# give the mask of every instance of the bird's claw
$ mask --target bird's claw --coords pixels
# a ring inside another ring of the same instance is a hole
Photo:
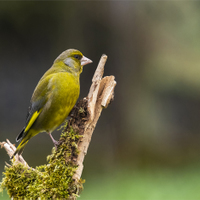
[[[60,141],[53,140],[55,141],[53,141],[56,151],[58,147],[61,143]]]

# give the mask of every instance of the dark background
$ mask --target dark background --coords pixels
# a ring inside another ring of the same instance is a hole
[[[108,60],[105,67],[105,75],[114,75],[116,79],[115,99],[109,107],[103,111],[94,133],[84,164],[85,190],[82,194],[81,199],[168,199],[199,199],[200,155],[200,2],[196,1],[187,2],[183,1],[104,1],[77,1],[73,2],[63,1],[45,1],[41,2],[23,1],[10,2],[0,1],[0,8],[0,142],[8,139],[14,144],[16,137],[24,125],[27,110],[32,93],[41,76],[52,64],[55,58],[63,51],[70,48],[75,48],[79,50],[87,57],[93,60],[92,64],[85,66],[81,78],[81,91],[80,98],[85,97],[88,93],[92,77],[102,53],[108,54]],[[43,133],[38,135],[30,140],[23,154],[26,161],[33,167],[46,163],[46,157],[51,151],[53,145],[48,135]],[[4,150],[0,150],[0,171],[4,171],[4,163],[10,161]],[[54,138],[59,139],[59,133],[54,132]],[[5,192],[3,198],[7,198]]]

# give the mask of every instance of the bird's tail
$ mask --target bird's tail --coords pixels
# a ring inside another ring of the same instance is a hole
[[[23,141],[23,139],[18,146],[16,150],[11,158],[12,159],[16,154],[21,155],[22,154],[26,144],[27,144],[28,140],[27,141]]]
[[[25,146],[28,142],[31,137],[30,136],[32,135],[25,133],[24,134],[21,141],[16,150],[11,158],[12,159],[16,154],[21,155],[22,154],[25,147]]]

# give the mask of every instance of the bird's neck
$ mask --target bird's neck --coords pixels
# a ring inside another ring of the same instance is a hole
[[[53,63],[55,64],[51,67],[55,70],[56,74],[58,72],[65,72],[70,73],[79,78],[80,74],[82,71],[80,72],[81,71],[74,69],[76,68],[72,68],[66,65],[61,61],[59,62]]]

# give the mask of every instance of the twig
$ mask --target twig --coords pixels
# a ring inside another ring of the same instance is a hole
[[[9,156],[11,158],[14,153],[16,149],[16,147],[7,139],[5,140],[8,142],[0,142],[1,148],[4,148]],[[13,160],[13,164],[16,165],[16,164],[21,163],[27,167],[29,167],[29,166],[21,155],[19,157],[18,153]]]

